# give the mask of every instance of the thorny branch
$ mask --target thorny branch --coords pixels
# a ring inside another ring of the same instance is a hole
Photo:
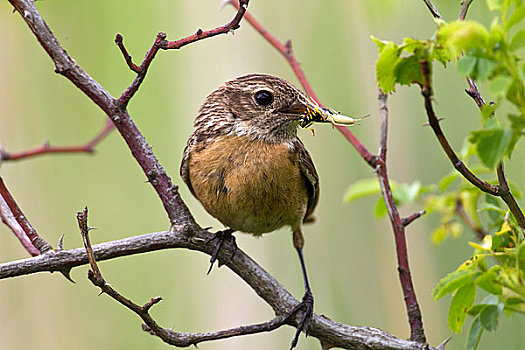
[[[388,116],[387,95],[380,90],[378,97],[380,107],[381,125],[380,142],[377,160],[376,171],[381,190],[386,206],[394,234],[398,263],[398,270],[405,301],[411,332],[410,339],[420,343],[426,343],[420,308],[416,298],[415,289],[412,281],[408,258],[408,253],[406,241],[405,229],[407,222],[402,219],[395,204],[387,170],[387,147],[388,125]]]
[[[421,343],[425,343],[426,339],[422,322],[422,318],[411,277],[404,228],[413,221],[425,213],[419,212],[405,219],[401,219],[394,201],[386,170],[386,136],[387,138],[386,117],[387,110],[386,101],[386,95],[380,93],[380,107],[383,115],[385,113],[385,122],[382,127],[381,134],[381,144],[378,156],[374,156],[355,136],[347,127],[341,126],[336,127],[347,139],[354,147],[366,162],[378,172],[378,178],[383,190],[383,194],[388,207],[394,214],[390,216],[396,244],[396,251],[399,265],[398,268],[400,280],[405,299],[411,332],[411,337],[410,339]],[[261,25],[250,13],[246,13],[245,18],[275,49],[283,55],[289,64],[303,87],[307,92],[318,104],[322,106],[299,65],[293,53],[290,40],[283,45]],[[239,5],[235,0],[231,2],[237,9]]]
[[[98,244],[92,246],[93,254],[97,261],[107,260],[119,257],[166,249],[188,249],[202,252],[211,256],[215,247],[206,243],[209,238],[209,233],[196,227],[180,229],[174,227],[171,231],[150,233]],[[427,350],[440,350],[444,347],[433,347],[408,340],[400,339],[378,329],[370,327],[356,327],[335,322],[322,315],[314,314],[312,323],[309,329],[310,335],[319,339],[323,342],[344,349],[357,349],[382,350],[386,349]],[[219,254],[219,260],[241,278],[266,302],[271,306],[277,316],[287,314],[298,302],[277,280],[240,249],[236,251],[234,257],[230,259],[232,253],[231,246],[225,243]],[[88,260],[85,247],[66,250],[55,250],[41,255],[26,259],[0,264],[0,279],[48,271],[60,271],[87,264]],[[175,332],[186,345],[195,344],[196,340],[203,341],[212,333],[179,333]]]
[[[109,284],[105,281],[97,264],[95,255],[89,239],[89,227],[87,223],[87,206],[83,211],[77,213],[77,218],[87,257],[91,270],[88,270],[88,278],[93,284],[101,289],[101,295],[103,292],[138,315],[144,322],[143,329],[158,337],[168,344],[180,347],[185,347],[207,341],[217,340],[242,335],[253,334],[263,332],[268,332],[276,329],[282,325],[283,317],[279,316],[267,322],[253,325],[239,327],[216,332],[202,333],[182,333],[163,328],[153,319],[149,313],[150,308],[161,301],[162,297],[156,297],[152,298],[145,304],[141,306],[136,304],[119,293]]]
[[[209,38],[221,34],[228,33],[240,27],[240,22],[244,15],[248,6],[249,0],[241,0],[241,3],[235,16],[229,24],[205,31],[199,28],[195,34],[176,41],[166,41],[166,33],[159,33],[156,38],[153,45],[147,53],[141,65],[138,66],[132,62],[132,58],[127,51],[123,43],[123,38],[121,34],[116,35],[115,42],[120,49],[129,68],[133,71],[137,73],[137,76],[131,84],[117,101],[120,109],[125,109],[130,100],[135,94],[145,78],[149,66],[156,55],[159,49],[179,49],[187,45],[203,39]]]
[[[17,227],[13,231],[24,247],[32,256],[35,256],[48,251],[52,249],[52,248],[46,241],[41,238],[25,216],[6,186],[1,176],[0,178],[0,214],[2,221],[11,227]],[[21,230],[15,225],[12,219],[17,223]]]
[[[192,36],[173,42],[165,41],[165,34],[160,32],[140,67],[135,65],[124,47],[122,39],[117,36],[116,41],[130,69],[137,73],[137,77],[117,101],[73,61],[65,52],[45,23],[32,3],[27,0],[9,0],[22,16],[55,64],[57,73],[64,75],[106,112],[114,123],[160,197],[172,224],[174,230],[179,229],[184,240],[188,238],[188,232],[197,230],[206,235],[206,231],[202,231],[194,221],[188,209],[180,198],[177,189],[173,184],[127,113],[126,106],[138,89],[143,80],[150,64],[159,48],[166,49],[179,48],[189,43],[219,34],[228,32],[236,28],[245,13],[248,0],[242,1],[235,18],[228,25],[204,32],[199,30]],[[352,327],[333,323],[315,314],[310,334],[327,344],[347,348],[376,348],[409,349],[430,349],[424,342],[424,333],[412,337],[424,343],[399,340],[379,331],[366,327]],[[287,297],[280,296],[276,305],[271,304],[278,316],[298,302],[281,287],[275,286],[268,291],[268,284],[263,284],[266,292],[282,291]],[[347,128],[338,128],[358,151],[369,165],[376,167],[376,159]],[[277,48],[286,58],[300,79],[302,72],[292,53],[290,42]],[[228,259],[223,262],[244,279],[264,298],[262,291],[248,282],[247,277],[237,269],[233,261]],[[106,284],[99,272],[92,274],[92,281],[103,288]],[[404,227],[421,214],[417,213],[408,218],[400,221],[399,225]],[[151,306],[161,300],[153,299],[139,309],[147,312]],[[312,97],[317,100],[303,74],[303,84]],[[91,246],[87,238],[87,222],[85,223],[86,248],[89,254]],[[66,251],[59,251],[34,258],[46,259],[54,254],[61,254]],[[256,326],[261,328],[273,327],[275,320]],[[96,266],[95,253],[91,252],[91,264]],[[346,341],[354,336],[353,342],[350,346]],[[247,334],[244,329],[233,335]],[[263,28],[260,33],[266,38],[265,33]],[[325,339],[335,334],[335,338]],[[296,320],[289,320],[295,325]],[[133,305],[129,301],[128,308]],[[265,277],[272,278],[266,273]],[[161,249],[157,245],[154,249]],[[409,310],[409,317],[413,310]],[[330,323],[326,329],[326,322]],[[155,333],[155,329],[149,326]],[[120,300],[125,304],[124,299]]]
[[[420,63],[420,67],[424,81],[421,87],[421,92],[424,98],[425,108],[429,122],[444,151],[458,172],[462,174],[465,179],[482,191],[501,198],[507,205],[515,218],[519,226],[525,229],[525,216],[511,192],[506,179],[503,162],[500,162],[497,168],[498,185],[496,186],[482,180],[472,173],[462,161],[457,156],[448,142],[440,126],[439,121],[433,108],[432,98],[433,94],[431,80],[431,69],[429,61],[423,58]],[[465,91],[475,102],[480,110],[484,107],[485,103],[473,79],[467,77],[467,82],[469,86]],[[473,0],[464,0],[461,5],[460,14],[458,18],[459,21],[464,20],[467,14],[469,7]],[[428,7],[434,7],[429,0],[424,0]],[[431,11],[434,16],[434,11]]]
[[[168,238],[176,238],[174,232],[178,232],[178,238],[188,241],[191,233],[196,240],[196,233],[200,234],[200,249],[211,255],[210,248],[203,243],[210,234],[201,229],[194,221],[188,209],[181,199],[176,189],[125,109],[125,103],[120,103],[87,74],[68,56],[43,20],[31,1],[25,0],[10,0],[29,26],[43,47],[55,63],[56,71],[70,80],[99,106],[111,118],[153,186],[159,195],[169,217],[174,231],[167,234]],[[310,335],[319,338],[322,342],[344,348],[356,348],[421,349],[427,345],[398,339],[380,331],[366,327],[352,327],[335,323],[315,314],[310,329]],[[218,258],[243,279],[262,297],[270,304],[278,316],[287,314],[298,302],[270,276],[245,255],[237,252],[234,259],[228,259],[231,255],[231,247],[226,243]],[[51,260],[68,252],[64,250],[57,250],[35,257],[39,262]],[[139,250],[155,241],[153,236],[140,244]],[[111,254],[124,254],[119,244],[112,250]],[[246,328],[235,331],[226,331],[235,335],[246,334]],[[261,330],[266,327],[272,327],[273,321],[269,323],[257,326]],[[287,323],[296,326],[298,321],[293,317]],[[70,269],[71,265],[66,264],[62,269]],[[0,272],[4,269],[8,269],[8,266],[0,266]],[[273,296],[273,302],[268,301],[269,296]],[[153,245],[156,250],[163,246]],[[132,86],[138,86],[136,79]],[[146,303],[146,308],[154,302]],[[59,270],[56,266],[53,270]]]
[[[108,120],[103,128],[95,137],[85,144],[73,146],[51,146],[47,141],[38,147],[30,150],[14,153],[10,153],[4,150],[0,149],[0,160],[7,161],[12,161],[24,159],[45,154],[64,153],[93,153],[96,146],[101,141],[113,130],[114,126],[112,121]]]

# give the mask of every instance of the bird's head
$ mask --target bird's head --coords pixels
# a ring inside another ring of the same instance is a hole
[[[335,124],[351,125],[358,120],[349,117],[343,116],[329,109],[320,107],[300,90],[290,83],[280,78],[274,76],[258,74],[251,74],[231,80],[208,96],[196,120],[196,126],[204,123],[211,127],[210,123],[215,122],[214,129],[220,128],[229,133],[264,139],[268,141],[281,142],[295,138],[298,126],[307,127],[316,122],[328,122]]]

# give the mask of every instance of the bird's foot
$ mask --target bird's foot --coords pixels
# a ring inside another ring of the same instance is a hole
[[[215,232],[213,236],[206,242],[208,244],[215,240],[218,240],[217,244],[213,253],[210,259],[210,266],[207,273],[208,275],[211,271],[215,261],[217,260],[218,254],[223,244],[227,240],[229,240],[233,247],[233,251],[231,257],[232,259],[237,250],[237,246],[235,237],[231,234],[236,231],[232,229],[227,229]]]
[[[313,310],[314,300],[313,295],[308,289],[304,295],[301,303],[295,306],[293,310],[285,317],[285,321],[287,321],[291,318],[295,316],[298,312],[302,311],[302,317],[299,323],[298,323],[296,332],[294,337],[291,343],[290,350],[294,348],[297,345],[300,334],[304,331],[307,337],[308,335],[308,329],[313,316]]]

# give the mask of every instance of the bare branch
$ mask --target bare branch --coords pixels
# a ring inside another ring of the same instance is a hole
[[[431,13],[434,18],[437,19],[444,21],[444,19],[438,11],[436,7],[434,5],[430,0],[423,0],[423,1]]]
[[[168,249],[183,248],[202,252],[209,255],[213,254],[214,246],[206,244],[211,234],[201,229],[191,231],[175,228],[171,231],[150,233],[109,242],[93,245],[93,253],[97,261],[100,261],[147,252]],[[314,314],[309,334],[329,344],[346,349],[411,349],[432,350],[433,348],[416,342],[399,339],[381,330],[369,327],[358,327],[341,324],[330,320],[323,316]],[[299,303],[281,284],[240,249],[237,250],[235,255],[231,260],[232,246],[227,241],[219,253],[219,261],[244,280],[259,296],[269,304],[277,315],[284,315]],[[35,257],[7,263],[0,264],[0,279],[47,271],[52,272],[87,264],[88,260],[85,248],[51,251]],[[192,341],[194,336],[189,333],[177,333],[182,337],[187,337]],[[207,333],[201,333],[198,337],[205,337]]]
[[[380,142],[376,170],[383,198],[384,199],[394,234],[398,264],[398,269],[400,281],[404,296],[411,332],[410,339],[417,342],[424,344],[426,341],[420,308],[417,299],[414,286],[412,281],[408,257],[405,229],[408,221],[402,220],[395,203],[389,180],[387,169],[387,147],[388,125],[388,116],[387,95],[380,90],[378,97],[380,107],[381,123],[381,127]]]
[[[181,333],[163,328],[152,318],[149,312],[152,306],[160,302],[163,298],[159,297],[151,298],[147,303],[141,306],[133,302],[119,293],[110,285],[104,279],[98,266],[89,237],[89,228],[87,222],[87,206],[83,211],[77,213],[77,218],[88,260],[91,268],[88,272],[88,279],[96,286],[101,287],[101,292],[106,294],[138,315],[144,322],[143,329],[153,335],[157,336],[167,343],[175,346],[184,347],[192,345],[196,345],[201,342],[222,339],[237,336],[270,331],[274,330],[282,325],[283,317],[277,317],[271,321],[259,324],[239,327],[223,331],[206,333]]]
[[[133,63],[131,57],[125,48],[123,42],[122,34],[117,34],[115,42],[121,51],[129,68],[138,74],[132,83],[117,101],[118,107],[122,110],[126,108],[130,100],[138,90],[144,79],[150,65],[157,53],[159,49],[179,49],[184,46],[200,40],[227,33],[240,27],[240,22],[244,15],[248,6],[249,0],[241,0],[242,3],[237,12],[233,20],[228,24],[206,31],[199,30],[194,34],[176,41],[166,41],[166,33],[159,33],[156,38],[152,46],[148,51],[140,67]]]
[[[469,89],[465,89],[465,91],[475,102],[480,109],[484,108],[485,102],[480,93],[474,80],[470,78],[466,78],[467,82],[469,86]]]
[[[498,195],[498,187],[491,184],[480,179],[469,170],[466,166],[457,156],[448,142],[442,130],[438,119],[433,109],[432,96],[433,94],[430,79],[430,71],[429,62],[426,60],[421,60],[421,71],[424,79],[424,83],[421,87],[421,92],[424,98],[426,111],[429,123],[444,151],[456,169],[471,183],[483,191],[494,195]]]
[[[83,70],[65,51],[49,28],[32,2],[28,0],[9,0],[35,35],[41,45],[54,62],[56,72],[63,75],[100,107],[114,123],[119,132],[126,142],[132,154],[142,168],[150,183],[154,188],[162,202],[171,223],[180,226],[195,225],[195,222],[189,210],[180,197],[177,187],[173,184],[147,142],[130,117],[127,111],[96,81]]]
[[[500,162],[497,169],[498,183],[498,194],[507,205],[517,221],[519,226],[525,229],[525,216],[511,192],[506,179],[503,162]],[[482,112],[485,102],[480,93],[474,80],[468,77],[466,78],[469,88],[464,91],[475,101],[475,103]],[[464,20],[466,16],[469,7],[473,0],[464,0],[463,2],[458,20]]]
[[[40,254],[40,252],[32,243],[16,219],[5,201],[1,195],[0,197],[0,217],[2,221],[15,235],[18,238],[22,245],[31,256],[36,256]]]
[[[456,199],[455,210],[456,212],[463,222],[466,225],[475,233],[477,238],[481,241],[485,236],[487,234],[484,229],[474,222],[474,221],[466,212],[463,204],[463,200],[458,196]]]
[[[10,216],[14,218],[25,234],[24,238],[18,236],[19,230],[14,231],[15,234],[29,253],[34,256],[52,249],[52,248],[46,241],[41,238],[32,226],[6,187],[1,176],[0,178],[0,196],[3,200],[10,211],[11,215],[4,212],[8,211],[3,207],[1,213],[2,217],[6,216],[5,222],[8,221],[7,217]]]
[[[163,49],[178,49],[184,46],[203,39],[212,37],[220,34],[224,34],[239,28],[241,19],[244,17],[248,6],[249,0],[240,0],[240,6],[237,2],[237,8],[238,10],[233,20],[229,23],[223,26],[215,28],[211,30],[205,31],[198,29],[195,34],[179,40],[175,41],[167,41],[162,43],[160,47]]]
[[[116,36],[115,41],[116,44],[119,48],[120,49],[129,68],[136,73],[140,73],[141,69],[140,67],[133,63],[131,55],[128,52],[123,43],[123,38],[122,36],[119,32]]]
[[[469,7],[473,1],[474,0],[463,0],[461,3],[461,8],[460,13],[458,17],[459,22],[460,21],[464,20],[467,14]]]
[[[72,146],[52,146],[46,141],[41,146],[34,149],[15,153],[10,153],[0,150],[3,153],[1,157],[4,161],[14,161],[47,154],[78,153],[93,153],[96,146],[101,141],[113,130],[114,126],[112,121],[108,120],[102,130],[92,139],[88,142],[82,145]]]
[[[413,214],[408,217],[402,219],[402,223],[405,227],[409,225],[414,221],[422,216],[426,214],[426,212],[424,209]]]

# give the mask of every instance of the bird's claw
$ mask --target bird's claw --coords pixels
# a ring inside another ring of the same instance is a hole
[[[308,290],[304,295],[301,303],[297,304],[291,312],[286,316],[285,320],[288,320],[292,317],[296,315],[299,311],[303,312],[301,320],[298,324],[296,332],[294,337],[291,343],[290,350],[296,347],[300,335],[303,330],[308,337],[308,329],[310,324],[313,317],[313,311],[314,299],[312,293]]]
[[[208,244],[215,240],[218,240],[217,244],[213,253],[210,259],[210,266],[207,273],[208,275],[211,271],[215,261],[217,260],[218,254],[223,244],[228,239],[232,245],[233,249],[232,253],[231,258],[233,258],[237,250],[237,246],[235,237],[231,234],[236,231],[232,229],[226,229],[219,231],[215,232],[212,237],[207,240],[206,244]]]

